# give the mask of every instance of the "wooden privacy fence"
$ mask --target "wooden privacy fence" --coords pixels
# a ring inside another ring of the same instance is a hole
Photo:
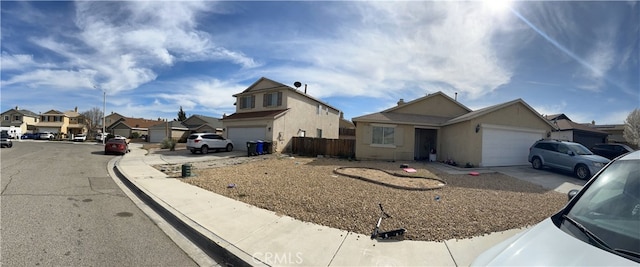
[[[322,155],[330,157],[353,158],[355,157],[355,140],[343,139],[328,139],[322,138],[300,137],[293,137],[292,142],[292,153],[295,154],[305,156],[313,156]]]

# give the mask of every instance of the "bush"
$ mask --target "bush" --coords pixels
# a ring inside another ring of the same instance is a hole
[[[165,138],[161,143],[161,148],[163,149],[167,149],[167,148],[171,151],[175,151],[175,147],[177,142],[174,140],[170,138]]]
[[[132,139],[136,139],[140,138],[140,133],[138,132],[132,132],[130,138]]]

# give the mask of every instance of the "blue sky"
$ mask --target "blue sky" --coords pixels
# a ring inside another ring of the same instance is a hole
[[[216,117],[235,112],[233,93],[239,93],[262,76],[292,86],[296,80],[308,85],[308,93],[343,111],[348,119],[393,107],[400,98],[408,101],[442,90],[473,110],[521,98],[541,114],[564,113],[574,121],[607,124],[623,123],[629,113],[640,106],[640,18],[639,1],[612,2],[504,1],[488,1],[326,2],[167,1],[135,2],[27,2],[1,2],[1,111],[18,106],[38,113],[54,109],[61,110],[102,108],[103,90],[107,92],[107,114],[112,111],[131,117],[174,119],[181,105],[187,115],[198,114]]]

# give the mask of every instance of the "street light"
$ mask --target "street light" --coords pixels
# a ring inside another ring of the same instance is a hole
[[[106,118],[106,90],[102,89],[103,93],[103,120],[102,125],[103,123],[102,132],[102,143],[103,145],[105,144],[106,134],[105,136],[106,128],[106,124],[105,126]],[[93,88],[98,89],[98,86],[96,85],[93,86],[95,87]]]

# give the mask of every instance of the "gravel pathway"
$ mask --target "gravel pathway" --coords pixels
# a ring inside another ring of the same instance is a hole
[[[325,158],[298,158],[269,155],[249,158],[239,158],[193,163],[193,172],[196,176],[183,181],[231,198],[301,220],[350,231],[367,236],[371,234],[380,213],[377,203],[382,203],[386,212],[393,217],[382,221],[381,230],[386,231],[402,227],[408,230],[404,239],[431,241],[468,238],[505,230],[524,227],[535,224],[559,210],[566,202],[566,195],[498,173],[481,174],[480,176],[444,174],[424,163],[399,162],[353,161]],[[409,175],[437,178],[447,183],[443,188],[426,191],[414,191],[393,188],[336,174],[333,170],[340,167],[360,167],[375,168],[407,175],[399,166],[405,163],[418,171]],[[155,167],[175,177],[179,176],[179,165],[163,165]]]

